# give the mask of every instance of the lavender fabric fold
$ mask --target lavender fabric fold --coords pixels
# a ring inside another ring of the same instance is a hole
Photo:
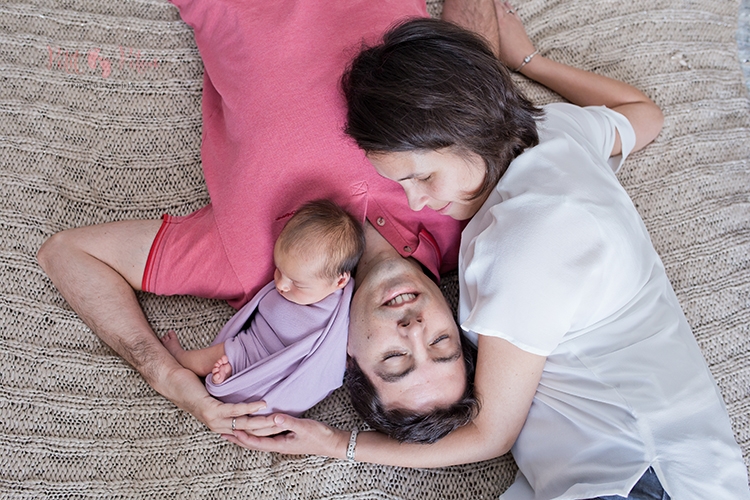
[[[233,369],[233,375],[221,384],[214,384],[209,374],[205,384],[208,392],[224,402],[233,403],[264,400],[268,406],[260,414],[282,412],[297,416],[318,403],[342,384],[346,361],[346,347],[349,319],[349,309],[353,288],[353,279],[345,288],[312,305],[299,305],[284,299],[276,290],[273,282],[268,284],[227,322],[211,345],[224,342],[226,354]]]

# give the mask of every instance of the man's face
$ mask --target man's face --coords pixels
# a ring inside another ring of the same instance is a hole
[[[448,305],[437,286],[423,273],[417,264],[403,259],[394,259],[370,271],[358,288],[352,301],[348,351],[374,386],[386,409],[405,409],[422,413],[438,407],[446,407],[460,399],[466,387],[466,374],[459,333]]]

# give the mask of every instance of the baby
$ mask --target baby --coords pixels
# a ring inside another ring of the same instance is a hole
[[[360,224],[344,210],[326,199],[306,203],[289,219],[274,245],[275,280],[268,284],[225,325],[210,347],[194,350],[183,350],[174,332],[169,332],[160,340],[181,365],[205,378],[208,392],[226,402],[264,400],[267,406],[263,413],[269,414],[275,411],[299,414],[311,407],[341,385],[345,368],[349,305],[353,286],[351,275],[364,249],[364,233]]]

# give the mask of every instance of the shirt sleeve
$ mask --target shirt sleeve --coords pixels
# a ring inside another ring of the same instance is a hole
[[[213,208],[210,204],[195,212],[183,217],[164,216],[162,225],[152,245],[148,258],[142,282],[142,290],[161,295],[191,295],[228,301],[233,307],[238,308],[251,298],[250,292],[244,289],[226,256],[223,243],[217,229],[213,216]]]

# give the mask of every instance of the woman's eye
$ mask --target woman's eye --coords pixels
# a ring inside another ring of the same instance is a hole
[[[431,180],[432,176],[432,174],[431,174],[419,179],[421,182],[425,182]]]

